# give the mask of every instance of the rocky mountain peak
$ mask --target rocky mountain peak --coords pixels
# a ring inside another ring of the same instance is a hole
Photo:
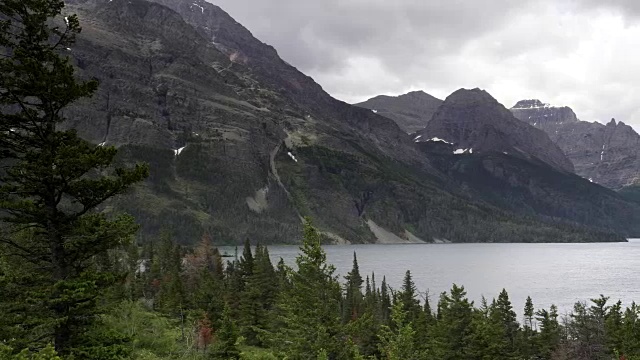
[[[419,90],[396,96],[379,95],[361,103],[354,105],[371,110],[379,115],[392,119],[404,130],[408,133],[413,133],[421,129],[426,125],[442,102],[442,101],[423,91]]]
[[[511,109],[526,109],[551,107],[551,105],[550,104],[546,104],[537,99],[530,99],[528,100],[521,100],[516,103],[516,105]]]
[[[577,174],[596,183],[615,189],[619,189],[633,182],[640,170],[640,137],[633,128],[613,118],[607,123],[580,121],[570,107],[547,106],[538,100],[521,100],[510,110],[515,117],[546,132],[551,139],[559,146],[574,165]]]
[[[482,104],[486,105],[490,104],[494,105],[499,104],[496,99],[491,96],[487,91],[478,88],[470,89],[463,89],[463,88],[454,92],[445,99],[445,103],[449,105],[461,105],[467,107],[471,105],[478,105]]]
[[[435,137],[454,143],[456,148],[463,149],[472,149],[473,153],[492,152],[502,152],[515,155],[519,154],[528,159],[538,159],[558,169],[566,171],[573,171],[573,167],[560,148],[552,142],[544,132],[518,120],[501,104],[487,92],[477,89],[460,89],[448,96],[424,129],[416,135],[422,135],[421,139],[431,139]]]
[[[545,126],[552,124],[558,124],[570,122],[577,122],[578,118],[572,109],[568,107],[558,107],[541,101],[536,99],[530,100],[522,100],[517,102],[516,105],[511,108],[511,111],[516,118],[520,120],[528,123],[538,128],[545,130]]]

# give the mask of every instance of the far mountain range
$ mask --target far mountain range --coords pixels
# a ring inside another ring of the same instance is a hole
[[[575,173],[591,181],[612,189],[617,190],[636,184],[640,181],[640,136],[632,127],[614,119],[610,120],[606,125],[598,122],[581,121],[572,109],[566,106],[554,106],[536,99],[517,101],[510,110],[515,118],[545,132],[548,137],[570,161]],[[396,121],[400,127],[409,133],[421,134],[425,138],[444,134],[431,120],[439,121],[438,111],[443,101],[421,91],[415,91],[399,96],[377,96],[356,105],[365,108]],[[461,118],[471,122],[498,120],[483,119],[483,114],[470,114]],[[543,147],[547,146],[545,139],[538,137],[530,141]],[[458,138],[444,139],[442,140],[454,140],[464,146],[464,142],[460,142]],[[488,144],[494,140],[486,138]]]

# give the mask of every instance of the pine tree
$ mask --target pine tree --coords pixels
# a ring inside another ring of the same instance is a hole
[[[536,319],[540,326],[539,334],[537,337],[538,342],[537,347],[540,350],[538,355],[544,359],[550,359],[552,354],[557,348],[561,341],[560,326],[557,319],[558,315],[556,306],[552,305],[549,311],[545,309],[538,310],[536,313]]]
[[[414,345],[415,332],[410,321],[406,318],[408,314],[404,311],[402,302],[397,302],[392,308],[392,314],[391,316],[393,328],[385,325],[381,329],[379,337],[380,341],[379,348],[382,355],[382,359],[391,360],[409,360],[421,358]]]
[[[403,312],[407,314],[406,317],[406,321],[411,322],[415,321],[419,316],[421,312],[421,308],[417,296],[417,290],[412,278],[411,273],[408,269],[403,280],[403,284],[401,290],[398,295],[398,300],[402,305]]]
[[[310,220],[306,219],[304,226],[304,236],[299,255],[296,260],[297,270],[291,273],[290,287],[285,289],[278,300],[276,310],[277,317],[270,339],[270,343],[281,355],[293,360],[314,358],[322,350],[326,351],[330,358],[334,358],[344,350],[341,333],[340,309],[341,291],[340,286],[334,273],[336,269],[331,265],[327,264],[326,255],[320,244],[320,237],[318,232],[311,224]]]
[[[283,258],[280,258],[276,266],[276,277],[278,280],[278,287],[282,292],[286,289],[290,288],[291,283],[290,278],[291,269],[284,262]]]
[[[343,302],[343,322],[345,322],[356,320],[361,315],[363,298],[362,289],[363,280],[360,274],[356,254],[354,251],[352,269],[345,277],[346,281],[345,288],[345,296]]]
[[[532,300],[530,296],[528,296],[525,303],[524,311],[524,315],[525,319],[524,328],[532,330],[533,328],[534,306]]]
[[[30,340],[53,340],[58,354],[67,355],[96,316],[96,300],[117,278],[110,269],[99,266],[96,259],[112,249],[128,243],[137,228],[132,218],[124,215],[112,216],[97,210],[106,201],[148,176],[148,167],[139,165],[131,169],[110,167],[117,152],[115,148],[95,146],[80,138],[74,130],[59,130],[59,124],[64,121],[63,110],[78,100],[92,95],[97,88],[97,81],[78,82],[74,75],[74,69],[69,59],[61,54],[74,40],[80,29],[78,18],[72,15],[59,19],[65,3],[61,0],[3,0],[0,4],[0,45],[3,52],[0,58],[0,152],[5,167],[0,177],[0,203],[3,233],[0,237],[2,263],[22,265],[22,272],[10,272],[13,293],[9,304],[4,303],[5,310],[25,314],[23,332],[18,338]]]
[[[229,306],[225,306],[222,316],[222,323],[215,333],[215,341],[208,354],[209,359],[223,360],[238,359],[240,358],[240,353],[237,346],[238,334],[237,328],[232,319]]]
[[[624,337],[623,320],[622,305],[621,301],[619,301],[610,307],[605,318],[605,326],[606,342],[607,348],[613,351],[623,351],[624,347]]]
[[[504,288],[500,293],[496,302],[494,310],[501,326],[505,337],[504,340],[507,345],[506,352],[506,356],[511,357],[515,357],[517,353],[517,341],[519,334],[520,325],[517,321],[517,316],[512,307],[508,294]]]
[[[634,301],[625,311],[623,317],[622,328],[623,336],[621,349],[618,351],[629,359],[635,357],[640,357],[640,308]]]
[[[375,280],[371,282],[368,275],[365,279],[365,293],[363,296],[361,310],[357,319],[351,322],[347,326],[347,331],[352,341],[359,351],[363,356],[375,356],[379,355],[378,342],[379,342],[378,335],[381,324],[381,310],[378,291],[375,286]],[[371,279],[376,279],[372,273]]]
[[[254,257],[252,253],[251,246],[248,239],[244,242],[243,253],[239,261],[239,267],[242,276],[245,281],[249,277],[250,277],[253,272],[254,264]]]
[[[180,246],[174,243],[168,234],[163,234],[157,255],[155,261],[158,265],[158,269],[153,271],[158,271],[158,290],[156,298],[155,307],[165,313],[177,317],[182,316],[186,305],[186,299],[184,286],[182,276],[182,256]]]
[[[473,310],[472,330],[469,342],[469,350],[470,358],[479,359],[512,359],[508,351],[508,344],[505,334],[505,329],[502,322],[502,316],[497,306],[495,298],[489,306],[486,300],[483,296],[481,308]]]
[[[473,330],[472,326],[473,316],[473,304],[467,300],[464,287],[459,287],[454,284],[449,294],[442,292],[438,305],[437,324],[434,330],[434,345],[431,349],[433,358],[445,359],[450,360],[471,358],[469,346]]]
[[[383,324],[389,324],[391,311],[391,300],[390,291],[387,285],[386,281],[386,277],[383,276],[383,279],[381,284],[380,297],[380,304],[381,320]]]
[[[586,304],[579,302],[575,304],[571,317],[571,321],[567,326],[568,335],[571,340],[569,348],[570,354],[577,358],[594,359],[604,359],[609,357],[606,353],[605,342],[606,344],[605,331],[605,319],[608,309],[606,305],[609,298],[602,296],[597,299],[592,299],[593,306],[587,308]]]
[[[240,317],[241,333],[245,338],[249,345],[263,345],[262,339],[269,326],[270,314],[275,302],[278,292],[278,281],[275,275],[275,271],[271,262],[267,248],[257,244],[255,252],[253,272],[247,279],[240,303]]]
[[[535,312],[534,306],[532,300],[530,296],[528,296],[525,303],[524,310],[524,322],[523,327],[521,349],[520,351],[525,358],[529,358],[533,356],[537,351],[535,346],[536,342],[535,337],[536,333],[533,327],[534,316]]]

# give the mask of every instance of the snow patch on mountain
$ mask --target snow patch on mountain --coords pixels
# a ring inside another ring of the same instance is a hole
[[[472,154],[473,152],[473,148],[468,148],[470,149],[457,149],[453,151],[453,154],[458,155],[465,154],[467,153]]]
[[[443,139],[436,137],[434,137],[426,141],[435,142],[441,142],[452,145],[453,144]]]

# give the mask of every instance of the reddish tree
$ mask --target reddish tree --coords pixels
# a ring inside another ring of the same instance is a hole
[[[200,349],[206,350],[209,344],[212,342],[213,338],[212,334],[213,332],[212,325],[207,313],[205,313],[202,318],[198,321],[197,330],[197,347]]]

